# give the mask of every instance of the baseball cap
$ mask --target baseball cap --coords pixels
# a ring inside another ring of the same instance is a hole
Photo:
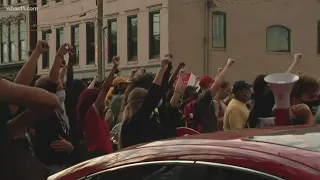
[[[214,83],[214,79],[213,79],[209,76],[203,76],[200,80],[199,84],[200,86],[201,87],[202,87],[209,84]]]
[[[127,79],[123,77],[117,77],[113,80],[112,85],[112,86],[116,86],[122,83],[129,83],[129,81],[127,81]]]
[[[236,81],[233,85],[232,91],[233,93],[237,92],[241,90],[248,89],[252,88],[253,86],[246,81],[242,80],[238,80],[240,81]]]

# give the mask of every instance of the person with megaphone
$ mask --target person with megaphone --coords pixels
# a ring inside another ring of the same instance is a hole
[[[293,125],[314,124],[313,116],[315,113],[319,105],[317,97],[320,87],[316,79],[306,76],[300,77],[294,74],[288,73],[277,73],[266,76],[264,79],[269,85],[274,94],[275,102],[275,106],[273,111],[275,116],[274,121],[274,125],[278,126],[289,125]],[[261,124],[269,124],[263,122],[273,120],[270,118],[261,118]]]
[[[248,125],[250,128],[254,128],[258,126],[260,123],[260,118],[267,118],[273,116],[273,108],[275,104],[275,100],[274,95],[268,84],[264,79],[267,75],[263,74],[261,74],[256,77],[253,83],[253,90],[254,92],[251,99],[254,101],[252,111],[251,109],[248,121]],[[294,60],[293,62],[287,70],[286,73],[293,73],[297,68],[302,58],[302,54],[301,53],[297,53],[295,54],[294,55]]]

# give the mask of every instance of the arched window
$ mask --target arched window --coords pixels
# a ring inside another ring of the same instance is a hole
[[[269,26],[266,30],[266,47],[267,51],[272,52],[290,52],[290,36],[291,30],[284,26],[278,25],[272,25],[274,26]]]

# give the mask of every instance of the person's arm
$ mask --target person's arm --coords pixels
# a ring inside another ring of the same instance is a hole
[[[179,63],[179,64],[178,66],[170,77],[168,85],[168,87],[173,87],[173,85],[176,80],[180,70],[184,68],[185,67],[185,63]]]
[[[64,55],[68,53],[68,52],[71,47],[69,44],[65,43],[59,49],[55,57],[55,59],[53,63],[52,67],[49,73],[49,81],[55,83],[57,83],[60,79],[60,68],[62,64],[63,58]]]
[[[138,70],[135,68],[131,70],[128,80],[129,81],[131,82],[135,77],[136,74]]]
[[[300,53],[296,53],[298,54],[294,54],[294,61],[293,62],[286,72],[287,73],[294,73],[294,72],[296,68],[300,62],[302,58],[302,54]]]
[[[31,55],[28,61],[26,61],[26,62],[20,70],[17,76],[15,77],[14,82],[14,83],[24,85],[30,85],[32,82],[33,81],[36,70],[38,60],[41,54],[47,51],[49,46],[48,45],[46,41],[38,41],[36,47],[36,48]],[[10,105],[9,107],[11,112],[11,114],[15,115],[16,114],[19,107],[17,106]]]
[[[66,113],[68,117],[70,120],[75,119],[76,119],[76,103],[74,95],[75,91],[74,92],[74,87],[73,70],[73,66],[76,60],[76,53],[72,51],[70,51],[69,54],[69,58],[67,66],[66,79],[66,84],[65,91],[66,95],[65,100],[65,107]],[[70,122],[70,126],[73,126],[73,122],[71,120]]]
[[[232,109],[228,114],[228,119],[231,130],[236,130],[243,129],[245,124],[242,123],[248,119],[246,118],[245,120],[245,118],[242,111],[241,111],[237,109]]]
[[[172,107],[177,107],[183,90],[182,84],[183,84],[182,80],[184,76],[185,71],[183,70],[181,70],[179,76],[177,83],[176,83],[173,95],[170,101],[171,108]]]
[[[216,117],[219,117],[219,112],[220,114],[219,110],[220,112],[219,103],[215,100],[213,100],[213,102],[215,109],[215,113]]]
[[[161,65],[160,69],[156,75],[148,91],[147,95],[143,101],[141,106],[137,112],[135,114],[136,117],[140,117],[136,120],[138,121],[128,121],[131,123],[135,123],[140,124],[142,120],[143,121],[148,120],[151,113],[157,106],[161,98],[162,97],[158,95],[162,93],[162,88],[161,86],[163,77],[168,67],[169,62],[170,62],[169,58],[165,58],[161,60]]]
[[[101,88],[100,92],[97,98],[94,103],[95,106],[99,112],[103,112],[104,110],[105,105],[105,101],[107,94],[109,90],[112,85],[112,83],[120,63],[120,58],[118,57],[114,57],[113,60],[113,64],[114,62],[113,68],[112,68],[110,73],[103,83],[102,87]]]
[[[224,68],[218,68],[216,76],[217,77],[220,75],[223,69]]]
[[[66,72],[67,68],[67,65],[63,65],[60,70],[60,81],[63,82],[64,82]]]
[[[172,67],[172,62],[170,61],[168,65],[168,67],[163,76],[162,84],[161,84],[163,91],[162,97],[164,101],[164,105],[165,104],[167,99],[166,100],[166,96],[169,90],[173,88],[172,85],[170,88],[168,83],[169,81],[170,75]]]
[[[210,89],[210,91],[213,98],[219,89],[220,89],[221,85],[225,79],[229,70],[230,70],[230,68],[234,63],[235,61],[233,59],[229,58],[227,64],[223,69],[220,74],[216,77],[214,82]]]
[[[111,109],[108,109],[105,115],[105,119],[106,123],[110,125],[112,120],[112,115],[113,117]]]
[[[315,121],[312,115],[311,113],[311,115],[307,116],[305,120],[305,124],[311,125],[316,123],[315,122]]]
[[[5,103],[12,104],[17,106],[21,106],[27,108],[37,108],[42,107],[55,108],[60,107],[60,104],[57,96],[56,95],[39,88],[26,86],[13,83],[10,82],[4,79],[0,79],[0,86],[2,90],[0,92],[0,101]]]
[[[26,62],[20,70],[17,76],[15,77],[14,82],[14,83],[24,85],[30,85],[34,78],[35,73],[38,61],[39,58],[41,54],[47,51],[49,47],[47,42],[41,40],[37,42],[36,48],[31,55],[28,61],[26,61]]]
[[[16,116],[12,119],[7,122],[6,127],[6,131],[10,138],[11,137],[12,138],[21,137],[21,135],[25,134],[28,126],[29,127],[34,122],[38,119],[45,115],[48,111],[50,109],[44,109],[42,108],[41,110],[37,109],[28,109]]]
[[[88,89],[93,89],[94,88],[96,83],[99,81],[99,77],[97,76],[95,76],[91,82],[88,87]]]
[[[226,98],[222,101],[225,103],[226,107],[233,98],[233,95],[232,94],[230,95]],[[271,92],[272,92],[272,91],[271,90]],[[273,94],[272,93],[272,95],[273,95]]]

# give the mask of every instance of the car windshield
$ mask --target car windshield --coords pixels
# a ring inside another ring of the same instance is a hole
[[[271,133],[260,135],[248,137],[244,140],[250,141],[254,141],[268,143],[297,148],[316,152],[320,152],[320,128],[318,127],[313,127],[315,128],[310,128],[291,130],[278,133]]]

